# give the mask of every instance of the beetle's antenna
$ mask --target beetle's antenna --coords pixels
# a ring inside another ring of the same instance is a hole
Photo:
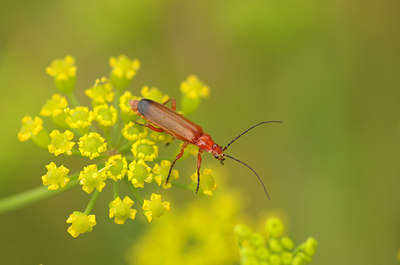
[[[261,122],[252,126],[248,129],[246,130],[234,139],[224,147],[222,151],[224,151],[235,141],[243,135],[249,131],[260,125],[268,123],[282,123],[282,121],[265,121]]]
[[[258,179],[261,183],[265,192],[265,193],[267,196],[269,200],[271,200],[266,188],[266,187],[263,181],[259,175],[257,174],[255,170],[245,163],[231,156],[225,154],[225,156],[238,162],[244,165],[250,169],[250,170],[254,172]]]

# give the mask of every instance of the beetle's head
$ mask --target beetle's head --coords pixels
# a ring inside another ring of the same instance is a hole
[[[212,147],[212,151],[211,152],[214,157],[219,160],[220,160],[221,164],[222,166],[223,164],[224,159],[225,161],[225,154],[223,152],[222,148],[218,145],[214,143]]]
[[[221,161],[221,163],[222,165],[225,158],[225,155],[222,148],[212,140],[211,136],[205,133],[204,134],[200,136],[195,144],[202,150],[212,154],[215,158]]]
[[[129,106],[130,105],[132,110],[136,112],[138,109],[138,102],[140,101],[136,100],[130,100],[129,102]]]

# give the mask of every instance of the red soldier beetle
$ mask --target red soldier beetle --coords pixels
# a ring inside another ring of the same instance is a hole
[[[168,184],[172,169],[178,159],[182,157],[184,150],[189,143],[198,146],[199,150],[197,156],[197,186],[196,193],[199,189],[200,179],[201,155],[203,151],[210,153],[223,164],[226,157],[227,157],[240,163],[249,168],[257,177],[261,183],[268,198],[271,199],[262,180],[255,170],[245,163],[235,158],[224,153],[231,144],[243,135],[249,131],[260,125],[268,123],[283,123],[280,121],[266,121],[260,122],[252,126],[240,134],[223,148],[217,144],[212,140],[211,136],[203,132],[203,129],[198,125],[176,112],[176,99],[170,99],[162,104],[153,101],[149,99],[142,99],[140,100],[131,100],[129,103],[133,111],[149,123],[143,124],[134,122],[139,125],[148,127],[148,128],[157,132],[165,132],[182,141],[183,141],[180,152],[172,163],[166,181]],[[170,100],[172,104],[171,108],[165,106]]]

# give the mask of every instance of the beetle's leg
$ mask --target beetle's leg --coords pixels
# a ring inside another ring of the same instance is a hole
[[[182,157],[182,156],[184,152],[184,150],[188,144],[188,142],[184,142],[181,147],[181,149],[179,153],[176,157],[174,161],[173,161],[169,170],[169,172],[166,180],[166,184],[168,184],[171,172],[174,165],[177,160]]]
[[[164,130],[160,128],[154,127],[153,125],[149,124],[145,125],[150,129],[157,132],[164,132]]]
[[[136,124],[140,126],[143,126],[148,128],[154,131],[159,132],[164,132],[164,130],[160,128],[158,128],[148,123],[144,123],[144,124],[136,122],[137,121],[132,121]]]
[[[202,160],[201,153],[203,152],[200,148],[197,155],[197,184],[196,193],[198,193],[200,184],[200,169]]]
[[[143,123],[138,123],[140,122],[132,121],[137,125],[146,127],[147,125]]]
[[[162,104],[165,105],[169,102],[171,101],[172,107],[171,107],[175,112],[176,110],[176,99],[172,98],[169,99]]]

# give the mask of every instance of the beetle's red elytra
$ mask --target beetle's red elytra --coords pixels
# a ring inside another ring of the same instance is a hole
[[[201,155],[203,151],[210,153],[223,164],[226,157],[234,160],[244,165],[254,172],[263,186],[265,193],[270,200],[270,198],[266,188],[260,176],[249,166],[243,162],[223,152],[235,141],[250,130],[262,124],[269,123],[281,123],[281,121],[264,121],[252,126],[238,136],[223,148],[214,142],[209,134],[204,133],[201,127],[183,116],[183,115],[176,112],[176,99],[170,99],[162,104],[153,101],[149,99],[142,99],[140,100],[131,100],[129,103],[133,111],[149,123],[142,124],[136,123],[142,126],[145,126],[154,131],[159,132],[165,132],[171,135],[175,138],[183,141],[180,152],[172,163],[169,172],[166,182],[168,183],[172,168],[178,159],[182,157],[184,150],[189,143],[198,146],[199,150],[197,156],[197,186],[196,193],[199,189],[200,179]],[[165,106],[170,100],[172,104],[171,108]]]

